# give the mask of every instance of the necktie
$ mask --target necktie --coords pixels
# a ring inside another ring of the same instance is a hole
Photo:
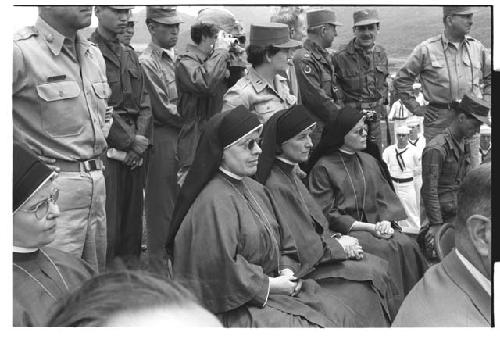
[[[406,148],[400,152],[398,152],[398,149],[395,149],[396,155],[396,159],[401,170],[402,171],[404,171],[405,167],[405,163],[402,157],[402,154],[408,149]]]

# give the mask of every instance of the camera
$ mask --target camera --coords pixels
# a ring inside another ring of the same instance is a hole
[[[362,109],[362,112],[361,112],[365,117],[365,121],[368,122],[374,122],[378,120],[378,115],[376,111],[374,110],[366,109]]]

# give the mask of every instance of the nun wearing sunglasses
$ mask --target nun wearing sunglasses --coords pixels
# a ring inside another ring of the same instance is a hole
[[[338,298],[330,294],[311,279],[301,279],[298,253],[292,237],[287,228],[277,222],[274,205],[266,188],[250,178],[256,172],[260,154],[259,140],[262,128],[257,116],[242,105],[212,117],[198,145],[193,165],[180,192],[173,218],[172,233],[168,236],[167,251],[173,254],[173,264],[174,278],[192,291],[204,307],[216,315],[225,327],[333,327],[358,326],[356,314]]]
[[[383,175],[380,166],[375,158],[363,151],[367,145],[367,132],[364,115],[349,107],[340,110],[337,120],[328,123],[323,131],[320,142],[312,154],[309,165],[312,167],[308,175],[308,188],[315,201],[321,208],[329,224],[331,230],[356,237],[365,252],[376,255],[389,262],[390,276],[396,284],[401,296],[404,297],[421,277],[427,268],[427,263],[416,242],[403,233],[397,222],[407,218],[404,207]]]

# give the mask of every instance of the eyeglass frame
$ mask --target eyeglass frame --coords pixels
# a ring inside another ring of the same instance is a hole
[[[49,204],[52,203],[56,203],[59,197],[59,189],[55,188],[54,188],[48,198],[42,200],[35,205],[29,208],[19,208],[18,211],[22,211],[27,213],[31,213],[35,214],[36,219],[39,220],[43,220],[47,215],[49,211]],[[45,203],[46,205],[46,211],[42,214],[44,215],[39,216],[38,212]]]

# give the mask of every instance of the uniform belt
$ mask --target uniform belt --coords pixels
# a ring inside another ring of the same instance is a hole
[[[450,103],[441,103],[435,102],[431,102],[427,105],[440,109],[447,109],[449,110],[451,108]]]
[[[413,181],[414,179],[413,177],[407,178],[401,178],[403,179],[391,177],[392,180],[397,183],[405,183]]]
[[[84,161],[75,161],[75,162],[63,160],[57,160],[53,165],[59,168],[63,172],[88,172],[95,171],[103,169],[103,163],[101,159],[91,159]]]

